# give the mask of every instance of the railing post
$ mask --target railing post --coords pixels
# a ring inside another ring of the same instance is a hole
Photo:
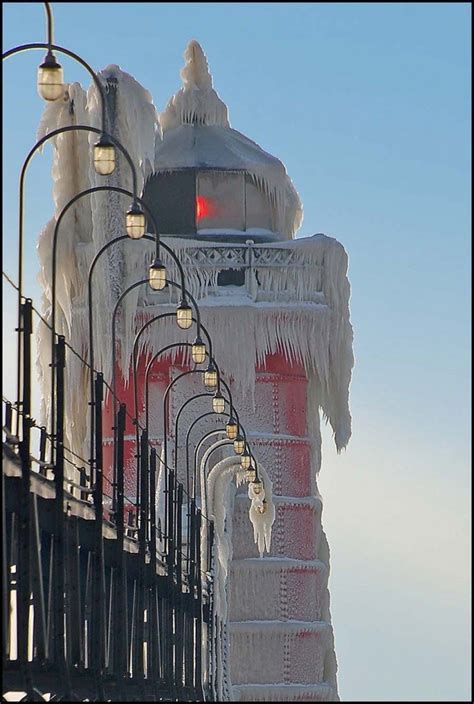
[[[197,509],[195,522],[196,526],[196,567],[196,582],[197,586],[196,605],[196,643],[195,658],[196,688],[198,697],[204,701],[202,674],[202,590],[201,567],[201,537],[202,519],[201,510]]]
[[[47,472],[43,466],[43,463],[45,463],[46,453],[46,449],[47,431],[45,426],[41,426],[40,433],[40,438],[39,459],[41,464],[40,467],[40,473],[47,476]]]
[[[159,620],[157,611],[158,595],[157,566],[157,533],[155,500],[156,494],[156,481],[157,459],[156,449],[152,448],[150,454],[149,490],[150,524],[150,536],[149,540],[150,562],[149,568],[150,578],[151,601],[149,613],[149,629],[150,635],[149,650],[150,676],[157,688],[160,671],[159,654]]]
[[[207,654],[208,660],[207,664],[208,680],[207,686],[210,691],[214,691],[216,682],[216,666],[214,642],[214,621],[213,598],[214,598],[213,567],[214,525],[214,521],[209,521],[208,540],[208,551],[207,570],[210,575],[208,581],[206,612],[207,632]]]
[[[9,636],[10,632],[10,601],[9,578],[10,566],[8,558],[7,531],[6,500],[5,502],[5,475],[2,470],[1,488],[2,490],[1,500],[2,514],[2,630],[3,654],[2,659],[4,668],[10,653],[10,640]]]
[[[11,402],[7,401],[5,405],[5,426],[8,434],[12,435],[12,406]],[[8,439],[7,437],[7,441],[8,443]]]
[[[174,545],[173,541],[174,527],[174,473],[165,463],[165,471],[167,479],[167,486],[165,520],[165,535],[167,574],[167,591],[166,608],[165,631],[165,660],[166,666],[165,675],[167,683],[170,687],[174,687],[175,683],[175,669],[174,664],[175,660],[174,656],[175,650],[174,625],[174,606],[175,602],[174,595],[175,591],[174,580]]]
[[[134,657],[134,677],[144,678],[144,655],[143,651],[144,633],[144,622],[146,579],[146,559],[147,537],[148,502],[148,488],[149,484],[148,471],[148,435],[146,429],[142,433],[140,441],[140,460],[139,467],[140,475],[139,479],[140,489],[139,512],[139,529],[138,533],[139,549],[139,576],[137,586],[137,600]]]
[[[175,491],[174,482],[175,477],[173,470],[164,469],[168,474],[167,515],[167,523],[165,529],[167,536],[167,553],[166,558],[170,575],[173,575],[174,559],[174,550],[175,550],[173,538],[174,534],[174,495]]]
[[[102,414],[103,392],[103,377],[102,373],[97,373],[95,383],[94,404],[95,448],[95,476],[94,499],[95,514],[94,539],[94,569],[92,617],[91,657],[92,667],[96,671],[99,696],[103,695],[102,676],[105,663],[105,607],[104,558],[102,528],[103,524],[103,449]]]
[[[187,566],[188,582],[189,592],[186,596],[186,600],[187,606],[186,610],[185,661],[185,684],[187,688],[194,688],[195,640],[195,590],[194,586],[195,534],[195,513],[196,507],[194,498],[189,502],[188,523],[188,529],[187,533],[188,537]]]
[[[245,260],[246,264],[245,275],[246,290],[253,300],[256,300],[257,296],[257,282],[255,273],[253,265],[253,249],[254,241],[250,239],[246,241],[247,248],[245,252]]]
[[[19,506],[19,546],[17,572],[18,576],[17,633],[17,646],[18,658],[21,664],[26,665],[28,658],[29,608],[31,583],[30,560],[30,476],[31,462],[30,458],[31,398],[31,352],[32,310],[31,299],[26,299],[20,308],[21,327],[19,331],[21,346],[22,367],[21,440],[19,446],[19,451],[21,463],[21,492]]]
[[[65,533],[64,500],[64,428],[65,394],[64,376],[65,362],[65,337],[59,334],[55,348],[56,394],[56,411],[54,479],[56,496],[55,501],[54,556],[55,563],[54,600],[54,658],[62,673],[66,694],[70,692],[68,667],[66,659],[65,642],[65,626],[64,622],[65,614]]]
[[[113,669],[119,682],[123,680],[127,671],[127,666],[125,654],[128,650],[127,640],[129,635],[126,620],[126,613],[125,590],[126,590],[124,540],[125,528],[124,503],[124,442],[126,415],[126,405],[121,403],[116,420],[116,434],[117,446],[116,450],[117,464],[117,487],[116,526],[117,535],[116,550],[116,556],[117,578],[115,584],[116,592],[114,602],[113,654]]]
[[[183,485],[179,482],[177,493],[177,509],[176,532],[176,615],[175,619],[176,637],[175,653],[176,663],[176,682],[178,689],[178,700],[180,693],[179,689],[183,687],[183,657],[185,645],[184,640],[183,596],[182,573],[182,518],[183,496]]]

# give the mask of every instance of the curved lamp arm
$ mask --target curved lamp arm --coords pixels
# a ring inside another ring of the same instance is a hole
[[[51,49],[53,42],[53,16],[52,12],[51,3],[47,2],[43,2],[45,10],[47,23],[47,36],[48,48]]]
[[[116,353],[115,347],[116,341],[116,318],[118,310],[124,298],[133,290],[139,286],[150,283],[148,278],[134,282],[121,293],[114,306],[112,317],[112,376],[114,400],[114,406],[116,401],[116,375],[115,371]],[[136,358],[137,340],[143,331],[143,326],[138,335],[135,337],[133,349],[133,353],[134,371],[135,371]],[[196,303],[194,300],[194,305],[196,313],[196,318],[192,318],[193,321],[199,320],[199,311]],[[180,286],[175,282],[167,279],[165,283],[175,286]]]
[[[62,219],[69,208],[81,198],[96,192],[105,191],[111,191],[132,197],[141,205],[149,217],[155,232],[155,238],[145,234],[141,239],[155,242],[156,254],[158,256],[160,244],[170,255],[177,265],[181,279],[181,286],[184,296],[186,291],[185,286],[184,271],[178,258],[171,248],[164,243],[160,243],[156,220],[144,200],[129,190],[114,186],[103,185],[87,189],[73,197],[63,208],[56,224],[53,241],[53,266],[52,299],[52,337],[53,343],[55,334],[56,296],[56,258],[58,227],[59,219]],[[103,253],[111,246],[120,241],[131,239],[126,235],[122,235],[106,243],[96,254],[90,266],[88,274],[88,298],[89,320],[89,361],[91,369],[90,388],[91,416],[90,431],[91,455],[90,462],[92,467],[94,460],[93,454],[94,424],[93,420],[94,416],[93,408],[94,400],[93,372],[94,368],[93,333],[92,294],[92,275],[96,265]],[[52,400],[51,407],[52,429],[54,429],[54,361],[53,359],[52,374]],[[59,131],[50,134],[46,137],[50,138]],[[70,131],[64,127],[61,131]],[[19,394],[19,379],[18,381],[18,396]],[[90,131],[97,131],[92,127]],[[21,187],[20,193],[24,192]],[[21,296],[18,301],[21,302]]]
[[[213,415],[215,416],[216,414],[212,411],[203,414],[196,418],[190,426],[187,432],[186,437],[186,467],[188,486],[188,493],[189,491],[189,443],[190,435],[192,430],[199,421],[206,417]],[[193,472],[192,498],[195,499],[195,477]],[[229,417],[231,416],[228,413],[225,412],[216,415]],[[212,396],[212,394],[202,394],[199,396]]]
[[[232,444],[232,442],[227,439],[217,440],[210,448],[205,451],[201,461],[200,471],[201,493],[201,499],[202,511],[207,518],[209,519],[207,503],[207,480],[205,468],[211,454],[219,448]],[[222,431],[215,430],[208,433],[205,437],[210,437],[211,435],[215,435]]]
[[[103,132],[97,128],[86,126],[75,126],[69,125],[52,131],[39,140],[33,147],[28,154],[21,168],[19,186],[19,209],[18,242],[18,328],[21,329],[21,313],[20,308],[23,295],[23,255],[24,233],[24,193],[25,179],[28,167],[33,156],[48,140],[52,139],[60,134],[75,131],[83,131],[92,132],[98,134],[103,134]],[[137,181],[136,170],[128,152],[119,141],[110,135],[107,135],[113,144],[124,154],[131,168],[134,186],[134,193],[131,195],[136,199]],[[18,401],[20,397],[20,380],[18,377],[17,384],[17,389]],[[17,354],[18,368],[20,363],[20,351],[18,348]]]
[[[192,347],[192,343],[185,342],[176,343],[170,344],[160,349],[150,360],[147,365],[145,373],[145,427],[148,432],[149,429],[149,378],[151,371],[153,365],[161,354],[171,349],[179,347]],[[172,314],[164,314],[163,316],[159,316],[159,318],[163,317],[166,315],[174,315]],[[210,395],[209,393],[204,395]]]
[[[175,421],[175,467],[177,472],[178,464],[178,443],[179,421],[182,413],[187,405],[194,400],[206,396],[212,396],[214,394],[202,393],[193,396],[185,401],[178,410]],[[212,415],[232,417],[232,406],[231,401],[227,398],[223,397],[225,402],[231,405],[231,414],[223,412],[221,413],[215,413],[215,411],[210,412],[209,415]],[[195,420],[188,431],[186,442],[186,450],[187,446],[190,431],[196,422]],[[188,468],[188,452],[186,452],[186,465]],[[189,494],[189,482],[188,480],[187,489]],[[207,413],[203,415],[208,415]]]

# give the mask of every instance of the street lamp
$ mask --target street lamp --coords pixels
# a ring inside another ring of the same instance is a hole
[[[223,414],[226,400],[230,405],[231,413],[234,412],[238,419],[238,416],[234,406],[231,392],[229,387],[225,380],[221,378],[218,366],[213,358],[211,358],[217,372],[219,381],[228,393],[229,399],[225,399],[218,391],[213,397],[213,407],[217,397],[216,405],[223,410],[213,410],[213,413]],[[175,463],[177,467],[178,439],[178,426],[180,417],[185,407],[191,400],[204,396],[209,396],[212,394],[198,394],[185,401],[176,414],[175,427]],[[198,372],[201,370],[190,370],[181,374],[172,381],[168,386],[165,392],[163,407],[164,419],[166,422],[166,400],[170,390],[176,381],[189,374]],[[167,457],[167,429],[165,425],[164,432],[164,436],[165,462]],[[202,328],[210,342],[210,338],[206,330],[203,325]]]
[[[136,198],[126,213],[125,225],[128,236],[132,239],[141,239],[145,233],[146,227],[146,221],[144,212],[139,208]]]
[[[119,307],[125,296],[137,287],[149,282],[149,279],[144,279],[135,282],[129,286],[121,293],[114,306],[112,317],[112,383],[114,399],[114,413],[115,415],[116,390],[116,318]],[[135,337],[132,356],[133,368],[135,411],[137,414],[137,394],[136,371],[136,354],[138,342],[141,335],[151,322],[170,316],[170,314],[162,314],[161,316],[157,316],[143,326]],[[188,291],[184,291],[191,298],[197,314],[197,318],[191,317],[191,323],[197,319],[200,321],[197,303]],[[137,420],[137,461],[140,462],[140,451],[138,441],[138,417]],[[170,285],[179,287],[179,284],[170,280],[165,281]],[[115,471],[115,462],[114,465],[114,486],[116,482]]]
[[[243,455],[245,448],[245,441],[242,435],[238,434],[234,440],[233,444],[234,452],[239,455]]]
[[[43,3],[45,9],[47,22],[47,36],[48,50],[44,62],[38,67],[38,76],[37,85],[40,96],[47,101],[53,101],[61,97],[64,91],[64,80],[63,69],[58,63],[51,49],[53,42],[53,15],[51,10],[50,3]]]
[[[217,391],[213,397],[212,402],[212,406],[214,413],[219,414],[223,413],[225,409],[225,400],[223,396]]]
[[[249,469],[251,465],[251,458],[250,454],[246,451],[244,451],[241,455],[241,468],[244,470],[249,470]]]
[[[217,389],[218,383],[218,373],[214,363],[212,359],[211,359],[207,368],[204,372],[203,377],[204,386],[209,390],[213,390]]]
[[[256,478],[251,481],[249,486],[250,486],[251,491],[255,496],[259,497],[262,493],[264,494],[263,482],[259,479]]]
[[[186,473],[187,479],[188,493],[190,491],[189,486],[189,442],[191,433],[196,424],[206,417],[215,416],[214,412],[207,412],[202,414],[191,423],[187,431],[186,436]],[[211,395],[207,394],[199,394],[187,400],[183,405],[180,410],[180,411],[190,402],[200,397],[206,397]],[[193,500],[195,497],[195,487],[193,481],[192,494]],[[224,413],[220,415],[228,416],[228,414]],[[222,433],[222,429],[218,431]],[[194,480],[194,474],[193,477]]]
[[[20,174],[19,219],[18,250],[18,329],[20,330],[22,325],[21,316],[21,304],[23,296],[23,259],[24,205],[24,187],[27,170],[33,156],[46,142],[61,134],[76,131],[83,131],[102,134],[100,129],[83,125],[72,125],[53,130],[39,140],[29,152],[22,166]],[[76,196],[68,202],[61,212],[56,222],[53,240],[52,322],[52,327],[55,334],[56,278],[56,264],[55,255],[56,239],[60,221],[67,211],[82,195],[99,190],[114,190],[114,187],[96,187]],[[132,173],[134,196],[137,191],[137,176],[133,162],[128,152],[119,141],[109,135],[109,137],[124,155],[130,166]],[[18,377],[17,382],[17,395],[20,399],[20,381]],[[18,345],[17,356],[18,369],[20,364],[20,351]],[[10,56],[13,51],[7,52],[4,56]],[[52,380],[54,383],[54,366],[52,372]]]
[[[91,466],[92,462],[94,441],[94,386],[93,382],[94,360],[93,327],[92,290],[93,273],[100,258],[108,248],[123,240],[129,240],[127,234],[108,241],[95,255],[90,266],[88,276],[88,301],[89,323],[89,359],[91,371],[90,378],[90,391],[91,415],[90,432],[91,454]],[[159,240],[158,230],[154,216],[142,199],[137,198],[149,216],[156,236],[144,235],[143,240],[154,241],[157,255],[160,246],[167,252],[175,262],[180,275],[180,286],[182,293],[186,293],[184,282],[184,271],[178,257],[170,247]],[[83,192],[69,202],[67,208],[76,200],[88,193],[104,190],[112,190],[130,196],[134,196],[131,192],[118,187],[106,186],[100,186]],[[116,395],[115,380],[115,371],[113,367],[113,388],[112,392],[114,411],[115,416]],[[55,251],[53,247],[53,285],[55,285]],[[113,364],[115,368],[115,346],[113,346]],[[137,446],[139,449],[138,436],[138,426],[137,429]],[[53,307],[56,299],[53,295]],[[139,283],[146,283],[146,279]],[[114,460],[114,469],[116,464]]]
[[[192,310],[186,300],[181,300],[176,310],[176,321],[178,325],[181,329],[189,329],[191,326],[193,321],[192,314]]]
[[[207,352],[206,351],[206,347],[204,343],[201,338],[197,336],[193,343],[191,352],[193,361],[197,364],[203,363],[205,360]]]
[[[155,257],[155,258],[149,269],[149,283],[150,287],[154,290],[162,290],[166,285],[166,267],[161,261],[159,257]]]
[[[226,425],[226,432],[228,439],[233,440],[237,439],[238,429],[238,425],[235,419],[231,416],[230,416],[228,421]]]
[[[114,145],[106,136],[102,135],[98,141],[94,144],[93,153],[93,162],[95,171],[101,175],[109,175],[114,171],[116,164],[116,157]]]
[[[253,465],[252,467],[249,463],[248,468],[245,472],[245,478],[247,482],[251,483],[255,483],[257,479],[256,469]],[[242,464],[241,462],[241,466],[242,468]]]
[[[48,101],[54,101],[61,97],[64,93],[64,76],[63,69],[57,61],[53,52],[49,50],[46,55],[44,62],[38,67],[37,81],[37,85],[39,96]]]

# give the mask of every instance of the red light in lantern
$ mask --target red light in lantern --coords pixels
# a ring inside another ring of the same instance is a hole
[[[214,213],[214,208],[211,202],[207,199],[202,196],[196,196],[196,221],[210,216]]]

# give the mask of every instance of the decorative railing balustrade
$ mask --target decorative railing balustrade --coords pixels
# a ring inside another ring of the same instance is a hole
[[[182,263],[186,273],[191,275],[199,270],[208,274],[214,273],[213,282],[209,288],[209,293],[217,293],[226,285],[242,286],[244,293],[254,300],[292,300],[297,292],[292,286],[292,276],[298,278],[304,270],[308,270],[308,262],[301,258],[301,253],[288,243],[288,247],[255,244],[252,240],[248,240],[244,245],[214,244],[207,246],[200,245],[190,248],[186,253],[190,255],[190,260],[184,255]],[[312,274],[312,285],[304,290],[303,300],[319,302],[322,300],[322,264],[313,264],[311,268]],[[241,273],[240,281],[237,273]]]
[[[185,241],[181,239],[177,247],[175,238],[162,237],[178,253],[188,284],[196,298],[201,299],[209,295],[225,295],[228,285],[239,286],[241,294],[253,301],[290,302],[300,301],[318,303],[325,303],[324,288],[324,256],[311,253],[308,257],[303,248],[295,247],[295,241],[273,245],[257,244],[250,240],[243,244],[215,243],[204,244],[195,240]],[[172,288],[165,291],[148,292],[144,290],[139,293],[139,300],[146,305],[168,301],[176,302],[179,298],[179,290]],[[76,248],[77,263],[79,271],[87,272],[90,260],[90,245],[84,244]],[[177,273],[165,252],[163,258],[175,278]],[[142,270],[143,261],[137,261],[138,267]],[[150,244],[148,260],[153,253]],[[122,256],[127,259],[126,251]]]

